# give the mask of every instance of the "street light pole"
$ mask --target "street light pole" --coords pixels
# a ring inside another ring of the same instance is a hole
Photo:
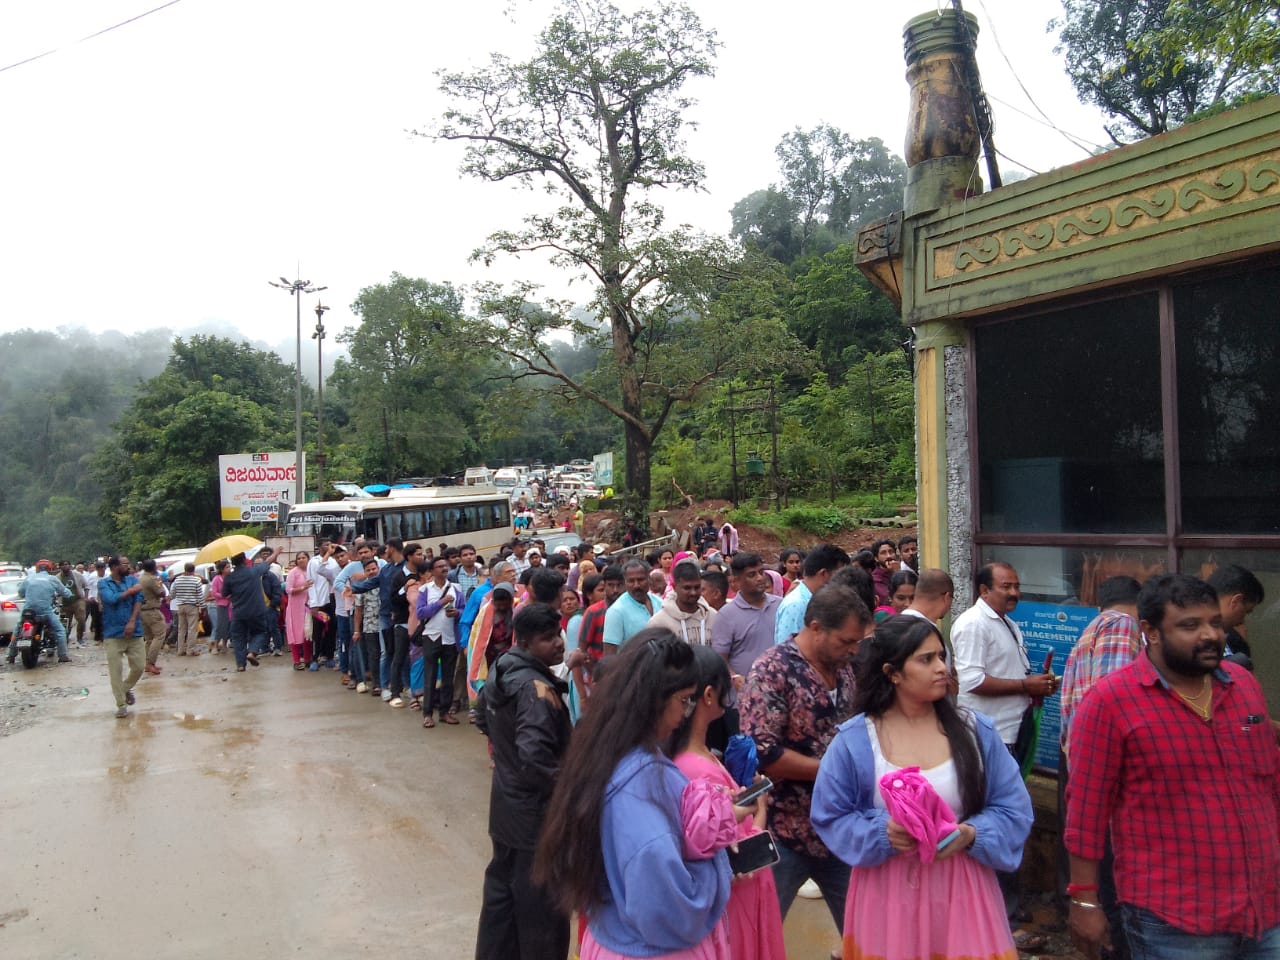
[[[320,292],[328,287],[313,287],[309,280],[296,279],[292,282],[281,276],[280,282],[268,281],[273,286],[287,291],[295,295],[296,321],[295,415],[295,447],[297,475],[295,489],[295,504],[300,505],[305,502],[302,427],[302,401],[300,297],[302,293]]]
[[[317,374],[317,409],[318,431],[316,460],[317,464],[317,492],[319,499],[324,499],[324,477],[325,457],[323,443],[323,389],[322,346],[325,335],[322,315],[330,309],[317,301],[315,311],[317,318],[316,330],[311,337],[317,340],[317,355],[318,359]]]

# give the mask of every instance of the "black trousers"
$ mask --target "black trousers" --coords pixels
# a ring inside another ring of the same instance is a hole
[[[335,601],[331,598],[321,609],[329,616],[323,630],[323,631],[313,637],[314,658],[318,661],[331,660],[335,658],[337,623],[335,613]]]
[[[423,648],[425,693],[423,699],[423,716],[432,714],[433,709],[437,706],[442,717],[453,705],[453,682],[458,653],[456,644],[443,644],[439,638],[434,639],[424,638]],[[437,667],[440,674],[440,685],[438,691],[436,687]]]
[[[102,625],[102,610],[99,600],[89,600],[85,603],[95,641],[99,642],[103,642]]]
[[[360,639],[363,651],[365,667],[365,677],[356,678],[358,682],[362,680],[372,680],[372,686],[379,687],[380,683],[381,638],[379,632],[375,630],[374,632],[362,632]]]
[[[407,624],[396,624],[393,628],[393,649],[388,686],[393,698],[402,696],[404,683],[404,670],[408,655],[409,641],[409,636]]]
[[[513,849],[493,840],[493,856],[485,872],[482,903],[475,956],[477,960],[563,960],[567,956],[570,934],[569,916],[561,912],[544,890],[533,885],[530,876],[535,851]]]

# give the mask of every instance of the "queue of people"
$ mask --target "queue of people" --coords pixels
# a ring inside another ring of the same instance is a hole
[[[470,545],[330,544],[295,556],[281,587],[280,614],[296,670],[340,670],[342,685],[388,706],[418,712],[424,729],[469,721],[488,737],[492,776],[489,822],[493,850],[485,875],[476,957],[564,958],[574,942],[581,960],[652,957],[762,960],[784,956],[782,924],[798,894],[823,899],[841,940],[832,957],[903,960],[1017,957],[1018,871],[1034,818],[1024,779],[1034,752],[1035,717],[1044,699],[1062,690],[1061,800],[1070,930],[1090,956],[1280,958],[1280,737],[1252,671],[1244,619],[1264,598],[1258,579],[1241,567],[1221,566],[1207,582],[1183,575],[1110,579],[1098,587],[1099,614],[1078,641],[1062,675],[1032,663],[1014,613],[1023,593],[1018,571],[1005,561],[987,564],[975,574],[975,602],[950,623],[955,586],[946,571],[919,567],[914,536],[849,553],[831,544],[783,551],[776,568],[713,526],[686,549],[613,559],[605,545],[556,550],[520,537],[485,562]],[[179,608],[226,599],[226,631],[241,670],[270,645],[272,558],[238,558],[205,589],[176,577],[167,593],[187,627]],[[113,557],[97,589],[118,716],[125,716],[148,660],[146,564],[136,578],[127,558]]]

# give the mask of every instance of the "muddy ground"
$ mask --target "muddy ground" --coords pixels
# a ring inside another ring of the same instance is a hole
[[[340,687],[336,672],[293,672],[287,658],[266,658],[258,670],[237,675],[229,655],[162,659],[164,674],[139,683],[137,705],[127,720],[116,720],[101,647],[72,648],[72,664],[45,663],[33,670],[0,664],[0,799],[5,826],[0,847],[0,957],[22,960],[153,960],[230,957],[236,960],[390,955],[438,960],[468,960],[473,954],[482,878],[490,851],[487,831],[489,772],[484,738],[468,725],[422,730],[416,716]],[[821,960],[836,942],[834,926],[821,903],[798,901],[786,924],[789,957]]]

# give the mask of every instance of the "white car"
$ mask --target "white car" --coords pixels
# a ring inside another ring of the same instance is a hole
[[[0,577],[0,639],[10,640],[18,622],[24,602],[19,596],[19,587],[26,577]]]

